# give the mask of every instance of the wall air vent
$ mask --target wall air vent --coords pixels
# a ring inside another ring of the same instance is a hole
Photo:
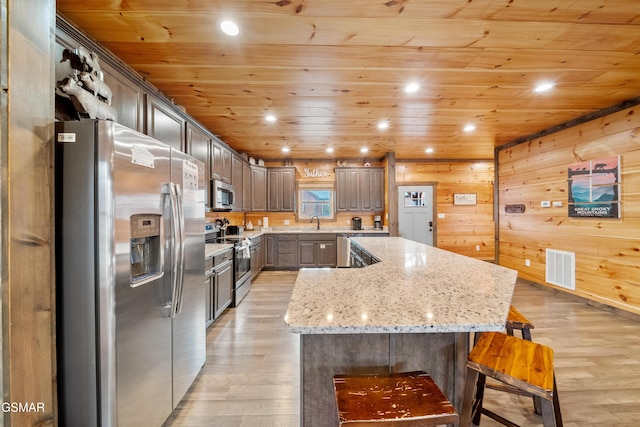
[[[546,282],[558,286],[571,290],[575,290],[575,254],[576,253],[551,249],[546,249]]]

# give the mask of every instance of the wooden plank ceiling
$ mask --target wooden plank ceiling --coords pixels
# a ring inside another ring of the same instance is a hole
[[[640,96],[640,1],[634,0],[281,0],[57,0],[58,12],[114,53],[229,145],[256,158],[337,159],[376,159],[393,150],[399,159],[493,159],[494,147],[636,97]],[[217,24],[224,18],[234,19],[240,27],[240,35],[231,38],[220,31]],[[534,86],[545,81],[556,85],[546,93],[534,93]],[[404,86],[411,81],[420,84],[418,92],[404,93]],[[376,128],[381,119],[390,123],[386,130]],[[273,124],[264,120],[268,113],[278,117]],[[462,131],[467,123],[476,126],[473,132]],[[292,150],[287,155],[281,152],[283,146]],[[360,153],[361,146],[370,149],[367,154]]]

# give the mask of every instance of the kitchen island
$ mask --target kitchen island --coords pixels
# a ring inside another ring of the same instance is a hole
[[[338,424],[332,382],[333,375],[338,374],[426,370],[459,411],[464,380],[466,357],[470,348],[470,332],[503,330],[517,277],[516,271],[397,237],[366,237],[352,240],[379,259],[378,263],[362,268],[340,269],[303,269],[299,272],[285,318],[290,331],[301,335],[301,426],[333,426]]]

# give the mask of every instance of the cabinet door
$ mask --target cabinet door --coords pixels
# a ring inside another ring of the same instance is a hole
[[[210,187],[209,183],[210,179],[210,150],[211,140],[208,135],[198,128],[187,122],[187,145],[186,143],[187,153],[196,159],[202,161],[205,165],[205,206],[209,206],[210,194]]]
[[[335,172],[336,187],[335,202],[337,212],[343,212],[348,211],[348,205],[347,176],[347,171],[343,169],[336,169]]]
[[[372,184],[371,186],[372,178],[372,172],[370,168],[359,171],[360,189],[359,193],[360,199],[360,206],[362,211],[372,211]]]
[[[244,211],[252,211],[251,200],[251,169],[249,163],[243,161],[242,170],[242,206]]]
[[[377,212],[384,211],[384,169],[380,168],[372,169],[371,185],[372,205],[372,210]]]
[[[223,146],[222,153],[222,180],[230,183],[232,179],[232,152],[227,148]]]
[[[180,116],[174,112],[173,107],[148,94],[146,99],[147,103],[145,123],[146,134],[160,141],[165,143],[178,150],[185,152],[185,120]]]
[[[281,175],[281,171],[279,169],[267,168],[267,189],[268,193],[267,202],[267,209],[270,211],[279,211],[280,207],[282,194]]]
[[[299,241],[298,247],[299,251],[298,258],[299,256],[299,267],[313,267],[317,265],[316,256],[316,245],[317,245],[315,241]]]
[[[282,187],[281,197],[280,210],[284,212],[295,212],[295,168],[287,168],[281,170],[281,189]]]
[[[235,189],[235,204],[234,211],[241,211],[244,209],[243,182],[243,163],[242,159],[237,156],[233,155],[231,161],[231,182]]]
[[[216,271],[216,287],[217,295],[215,307],[215,316],[216,318],[231,304],[233,295],[233,262],[228,262],[224,267]]]
[[[251,165],[251,211],[267,211],[267,183],[266,168],[259,166]]]
[[[215,275],[205,280],[205,303],[205,318],[207,327],[212,323],[215,318],[215,291],[214,289]]]
[[[265,235],[264,238],[264,252],[265,250],[264,259],[264,267],[277,267],[278,251],[278,244],[276,235]]]
[[[144,93],[142,89],[133,82],[125,77],[119,72],[106,63],[101,63],[101,68],[104,74],[104,81],[112,92],[112,106],[116,113],[116,118],[118,123],[140,132],[144,131],[143,121],[144,111]]]
[[[337,264],[337,246],[335,241],[318,241],[316,244],[317,259],[316,262],[318,267],[335,267]]]
[[[361,211],[361,196],[360,194],[361,188],[360,170],[355,168],[335,169],[336,177],[336,211],[341,212],[353,211],[357,212]]]
[[[211,177],[218,180],[222,180],[223,167],[222,162],[222,148],[217,142],[213,142],[211,150],[212,150],[211,159]]]

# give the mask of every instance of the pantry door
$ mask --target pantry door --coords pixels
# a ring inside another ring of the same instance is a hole
[[[421,186],[398,186],[398,228],[399,236],[422,243],[433,246],[435,232],[434,211],[434,186],[428,185]]]

